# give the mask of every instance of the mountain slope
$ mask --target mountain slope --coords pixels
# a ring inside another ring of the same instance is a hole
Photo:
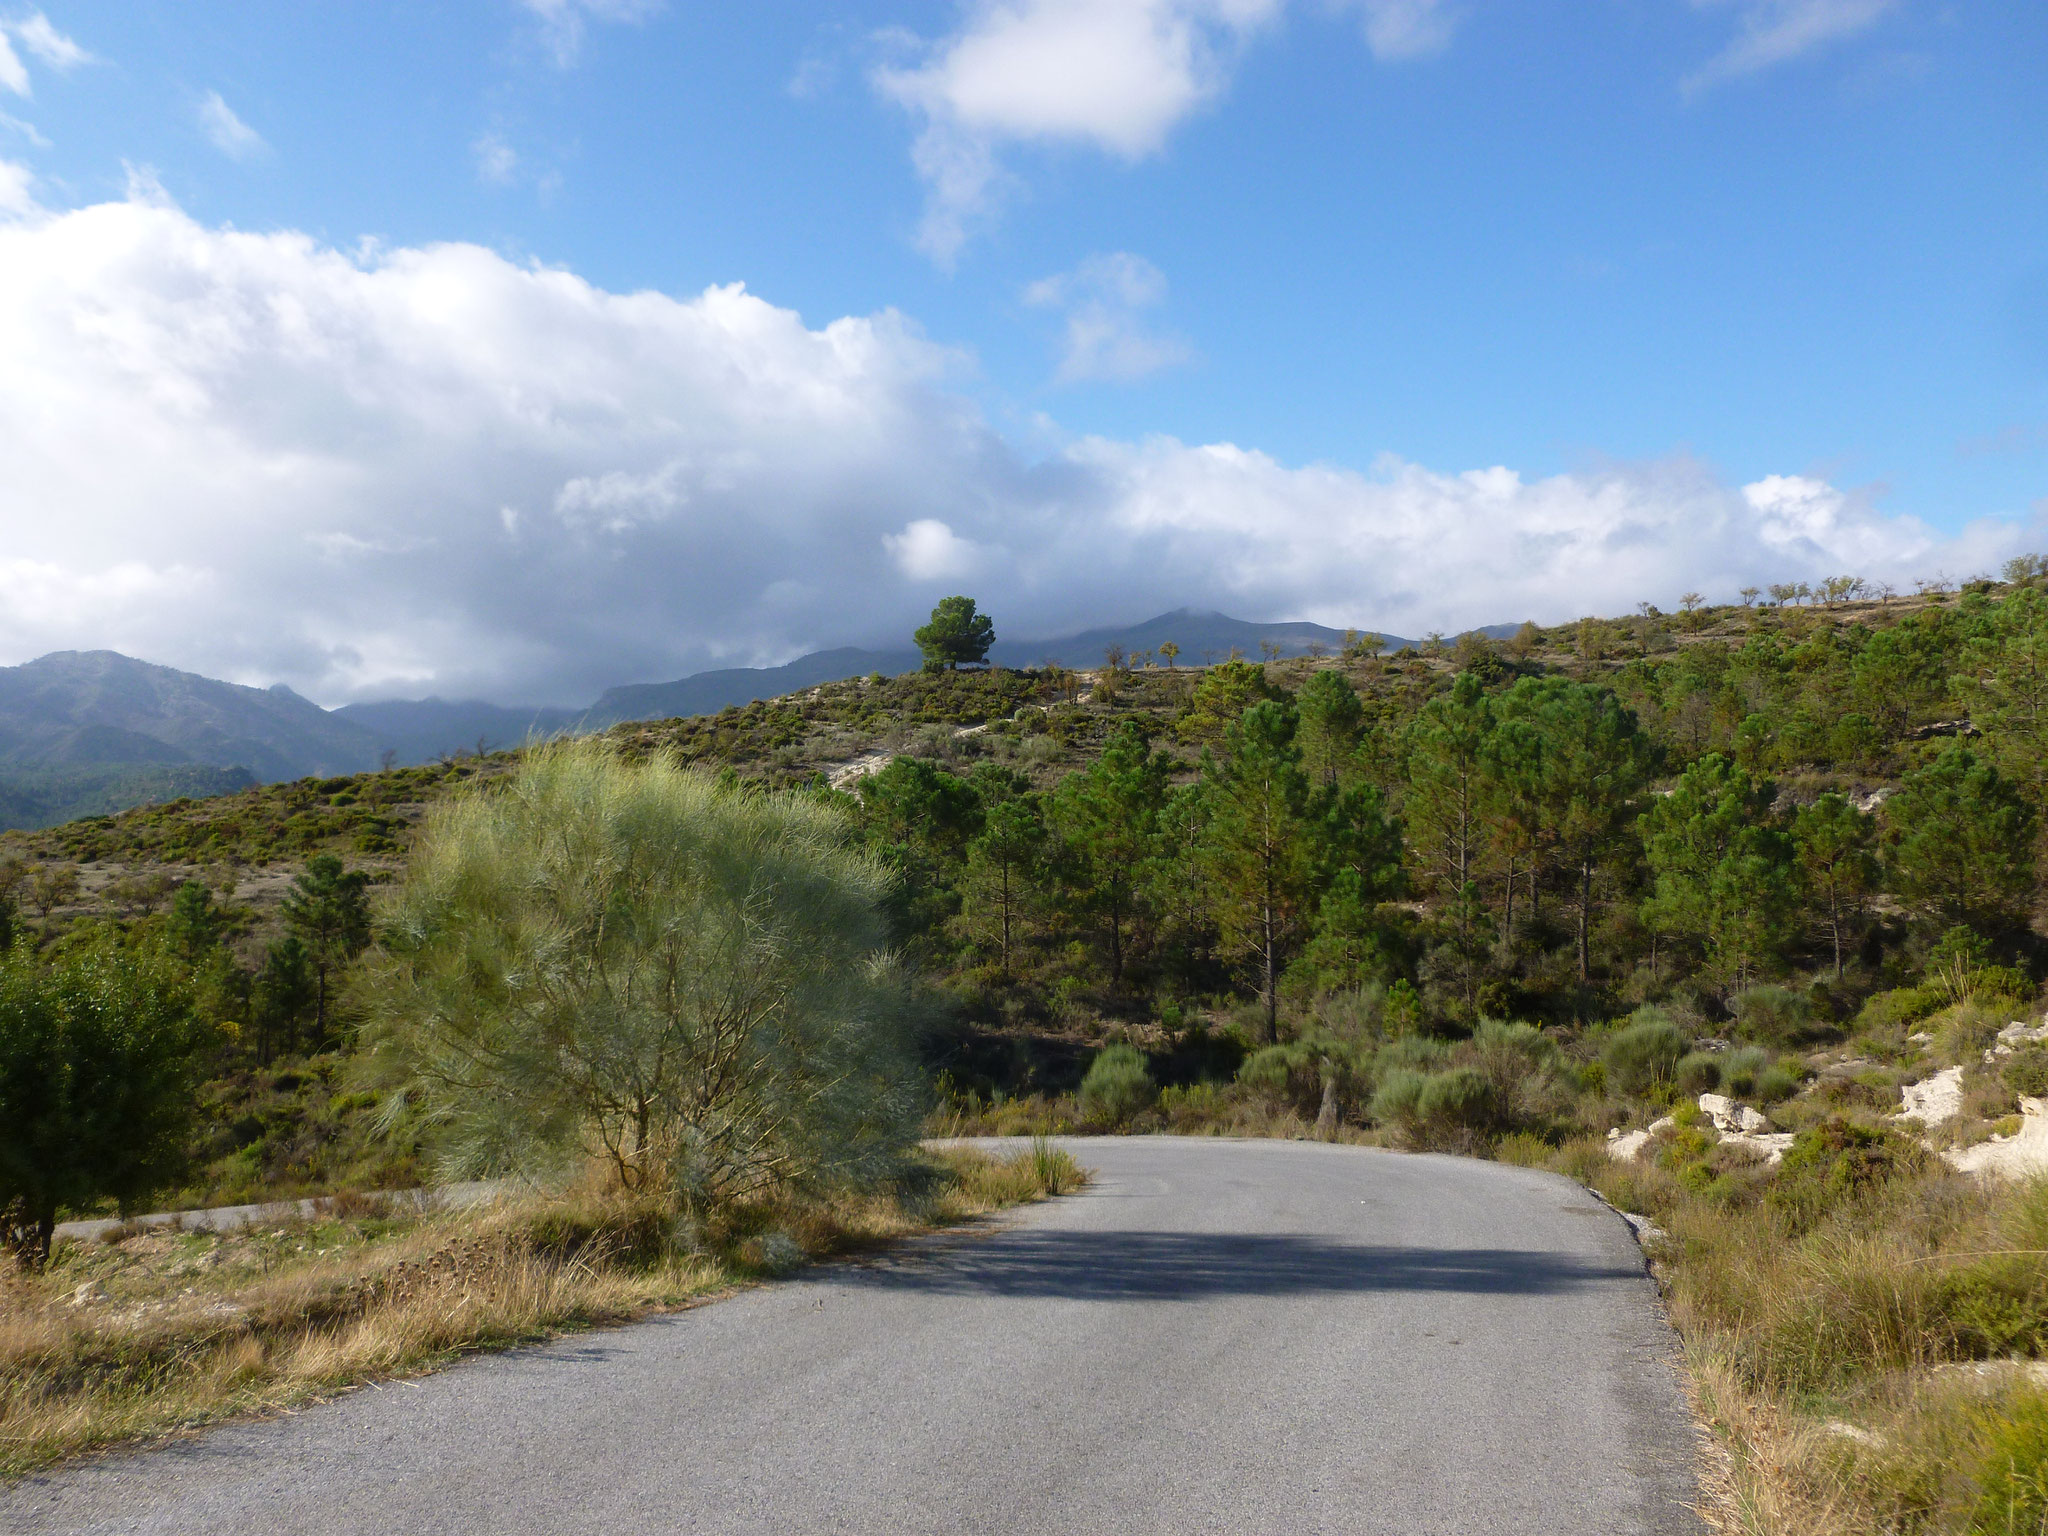
[[[262,781],[351,773],[375,765],[379,743],[359,725],[338,718],[283,686],[259,689],[215,680],[106,651],[53,653],[16,667],[0,667],[0,768],[84,767],[117,764],[196,764],[245,769]]]
[[[534,736],[544,737],[579,727],[587,712],[568,708],[505,706],[478,700],[447,701],[432,697],[422,700],[390,700],[345,705],[331,712],[333,717],[362,728],[374,738],[380,751],[390,750],[399,764],[413,765],[431,762],[447,753],[489,751],[518,746]]]
[[[631,721],[685,717],[777,697],[801,688],[876,672],[893,675],[918,668],[922,660],[917,650],[876,651],[847,647],[811,653],[778,667],[725,669],[695,674],[669,682],[620,686],[607,690],[588,712],[584,722],[593,729]]]

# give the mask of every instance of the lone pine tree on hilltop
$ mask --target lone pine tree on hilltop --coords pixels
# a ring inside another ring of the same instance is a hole
[[[983,664],[995,637],[991,617],[977,612],[975,601],[967,596],[951,596],[941,600],[932,613],[930,622],[914,632],[913,638],[922,651],[926,670],[956,670],[961,663]]]

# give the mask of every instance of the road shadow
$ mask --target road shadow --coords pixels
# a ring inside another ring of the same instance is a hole
[[[861,1288],[1047,1298],[1145,1301],[1354,1292],[1407,1291],[1482,1294],[1547,1294],[1641,1276],[1640,1269],[1587,1261],[1566,1253],[1501,1249],[1453,1249],[1344,1244],[1311,1235],[1156,1232],[1013,1231],[850,1270],[833,1278]]]

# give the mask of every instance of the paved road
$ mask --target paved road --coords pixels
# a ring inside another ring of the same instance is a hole
[[[156,1451],[88,1464],[0,1491],[0,1529],[25,1533],[427,1533],[443,1536],[607,1533],[1385,1533],[1389,1536],[1573,1536],[1700,1531],[1690,1503],[1692,1434],[1673,1367],[1674,1342],[1624,1222],[1566,1180],[1499,1165],[1311,1144],[1150,1138],[1073,1143],[1099,1180],[1085,1193],[1030,1210],[992,1234],[954,1235],[872,1266],[832,1266],[692,1312],[473,1362],[423,1380],[358,1393],[288,1418],[220,1430]]]

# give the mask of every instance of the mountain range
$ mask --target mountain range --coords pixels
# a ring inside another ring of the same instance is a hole
[[[921,663],[915,648],[872,650],[848,647],[814,652],[777,667],[709,670],[673,681],[614,686],[585,708],[500,705],[484,701],[392,700],[324,709],[283,685],[259,688],[219,681],[106,651],[58,652],[0,671],[0,828],[41,826],[176,796],[226,793],[253,783],[361,772],[386,763],[420,763],[451,753],[504,748],[538,735],[603,728],[626,721],[704,714],[858,674],[912,671]],[[1111,647],[1148,654],[1171,641],[1186,666],[1267,652],[1287,656],[1341,649],[1345,632],[1306,622],[1255,623],[1183,608],[1141,623],[1038,641],[996,641],[989,660],[1005,666],[1097,666]],[[1397,650],[1413,642],[1382,634],[1383,649]],[[1499,638],[1518,627],[1507,623],[1479,631]]]

